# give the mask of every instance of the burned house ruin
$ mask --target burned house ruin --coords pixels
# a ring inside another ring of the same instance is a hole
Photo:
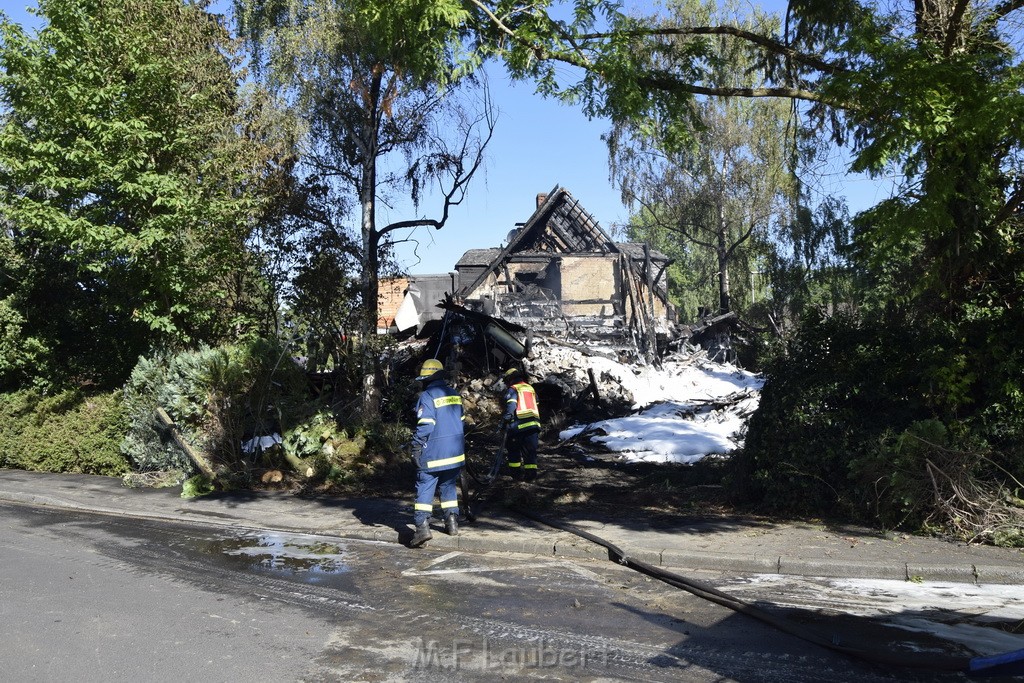
[[[645,243],[616,243],[566,189],[557,186],[548,193],[537,195],[535,212],[509,234],[504,247],[472,249],[464,253],[448,276],[410,277],[405,297],[394,316],[394,325],[399,331],[415,324],[419,333],[428,321],[443,318],[444,311],[437,307],[440,299],[485,316],[494,317],[535,332],[577,341],[596,340],[615,346],[628,346],[651,358],[655,356],[659,342],[672,334],[677,312],[667,298],[667,273],[671,260]],[[444,288],[446,297],[438,297],[440,286]]]

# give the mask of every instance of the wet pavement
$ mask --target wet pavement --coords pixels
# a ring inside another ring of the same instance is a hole
[[[617,546],[631,558],[689,577],[715,574],[715,584],[808,630],[834,629],[890,644],[917,642],[913,650],[957,655],[1006,653],[1020,649],[1019,611],[1004,608],[1022,603],[1017,592],[1024,576],[1023,551],[953,543],[938,539],[889,534],[852,526],[828,527],[805,523],[777,523],[741,517],[696,517],[638,513],[634,508],[617,518],[566,516],[550,521],[579,528]],[[445,536],[439,523],[426,550],[400,550],[412,534],[410,500],[301,497],[288,493],[242,491],[182,500],[179,489],[130,489],[117,478],[0,470],[0,500],[56,511],[80,511],[117,517],[118,521],[151,520],[221,530],[225,534],[209,536],[199,551],[230,570],[254,573],[273,581],[301,576],[302,583],[317,589],[346,590],[353,582],[345,540],[372,541],[382,550],[392,544],[408,559],[423,558],[423,567],[403,570],[402,576],[413,581],[428,575],[474,577],[481,568],[455,566],[475,556],[486,564],[497,554],[517,553],[526,567],[575,559],[602,561],[613,559],[606,548],[572,533],[544,524],[534,511],[485,506],[474,523],[464,522],[459,537]],[[976,609],[957,603],[972,587],[985,594]],[[1004,592],[993,601],[991,590]]]
[[[1024,584],[1024,550],[971,545],[902,534],[885,534],[855,526],[832,527],[798,522],[769,522],[736,516],[696,517],[640,514],[630,509],[620,517],[563,517],[553,521],[572,524],[621,548],[630,557],[658,567],[675,570],[703,570],[819,577],[960,582],[970,584]],[[16,470],[0,470],[0,500],[132,517],[188,522],[242,529],[275,530],[405,544],[411,536],[411,500],[299,497],[289,493],[244,491],[214,494],[192,499],[181,499],[179,489],[133,489],[122,486],[121,479],[88,475],[38,473]],[[482,510],[474,523],[463,522],[460,536],[448,537],[437,523],[429,547],[470,552],[505,551],[552,557],[607,559],[607,549],[581,537],[518,514],[513,510],[496,506]]]
[[[935,638],[899,631],[869,619],[821,622],[816,627],[870,652],[929,652],[928,666],[888,670],[811,644],[615,564],[501,553],[471,553],[425,549],[412,551],[388,543],[279,532],[253,531],[104,515],[0,502],[1,593],[4,618],[0,624],[5,680],[74,682],[216,680],[318,681],[485,681],[502,680],[659,681],[772,683],[781,680],[792,682],[959,681],[959,675],[933,667],[934,658],[950,650]],[[796,626],[816,617],[812,612],[787,607],[773,609],[774,616]]]

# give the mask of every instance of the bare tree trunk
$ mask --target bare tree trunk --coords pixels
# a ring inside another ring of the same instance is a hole
[[[366,138],[360,189],[362,254],[364,259],[361,275],[361,286],[363,297],[363,312],[360,325],[361,363],[360,374],[363,379],[362,412],[365,419],[372,420],[378,416],[380,403],[377,376],[377,360],[373,344],[378,316],[379,256],[378,252],[381,234],[377,229],[375,210],[376,205],[379,116],[377,104],[380,100],[381,78],[379,73],[371,77],[369,102],[373,104],[367,112]]]
[[[717,251],[720,298],[720,312],[724,313],[731,310],[730,287],[728,272],[728,238],[724,204],[719,202],[718,210]]]
[[[364,314],[362,324],[362,331],[366,337],[375,333],[378,314],[379,254],[378,255],[380,237],[377,233],[375,225],[375,164],[369,163],[364,171],[363,189],[361,194],[362,214],[362,243],[363,265],[361,275],[361,288],[363,295]]]
[[[361,318],[360,342],[361,346],[361,375],[363,379],[362,412],[365,419],[372,420],[378,416],[380,403],[377,373],[377,364],[373,341],[375,335],[378,315],[379,259],[378,253],[380,236],[376,229],[375,216],[376,172],[376,156],[369,156],[364,164],[361,194],[362,216],[362,245],[364,261],[361,276],[361,287],[363,294],[363,314]]]

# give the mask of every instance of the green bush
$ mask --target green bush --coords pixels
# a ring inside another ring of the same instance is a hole
[[[906,325],[870,328],[849,317],[830,318],[812,317],[805,321],[797,338],[790,343],[786,354],[769,363],[758,410],[751,418],[743,449],[737,454],[731,479],[738,497],[772,509],[811,514],[838,513],[864,518],[864,493],[850,477],[850,466],[865,453],[872,451],[882,435],[928,416],[915,390],[914,366],[900,354],[911,353],[916,346]]]
[[[182,487],[181,498],[189,499],[203,496],[214,491],[214,485],[205,475],[199,474],[191,477],[184,481]]]
[[[881,317],[869,322],[851,317],[826,318],[810,316],[782,355],[769,363],[758,409],[750,420],[743,449],[733,458],[730,479],[734,498],[778,512],[843,517],[889,527],[937,530],[967,539],[996,542],[997,530],[1010,542],[1014,524],[1020,525],[1020,510],[1000,501],[1014,499],[1024,477],[1020,415],[1006,407],[1018,405],[1013,393],[992,391],[998,383],[982,370],[988,349],[965,345],[948,350],[951,331],[947,324]]]
[[[374,425],[367,435],[368,447],[373,451],[382,455],[390,467],[409,459],[406,450],[412,438],[412,429],[403,423],[381,422]]]
[[[27,385],[32,378],[33,370],[37,371],[49,361],[49,351],[40,339],[25,333],[25,318],[17,309],[14,296],[0,299],[0,387],[22,387]]]
[[[238,345],[199,349],[170,356],[159,355],[139,360],[124,391],[130,426],[120,448],[138,473],[181,471],[187,476],[197,474],[195,467],[156,416],[156,408],[162,408],[173,420],[186,444],[213,464],[218,473],[217,486],[248,486],[260,469],[290,469],[303,477],[312,470],[314,483],[355,484],[396,464],[411,435],[398,416],[405,417],[412,391],[406,384],[389,388],[382,412],[387,418],[367,421],[351,406],[361,398],[352,392],[324,391],[315,397],[305,373],[280,346],[263,340]],[[240,446],[246,439],[278,433],[283,442],[258,454],[243,453]]]
[[[911,527],[920,528],[926,525],[935,508],[936,494],[934,476],[952,462],[946,454],[950,452],[950,435],[945,425],[936,419],[927,419],[910,424],[905,431],[897,433],[889,431],[881,436],[875,448],[867,450],[857,458],[851,458],[849,473],[854,486],[865,493],[864,503],[877,521],[887,528]]]
[[[282,447],[289,462],[300,461],[313,470],[315,481],[324,480],[338,485],[354,484],[395,464],[412,435],[409,428],[396,423],[376,422],[368,425],[342,424],[332,412],[323,408],[287,431],[283,439]]]
[[[133,370],[125,390],[125,404],[130,426],[120,445],[120,450],[136,471],[145,472],[176,470],[187,472],[194,469],[186,455],[173,441],[171,434],[161,426],[156,416],[156,409],[160,404],[158,396],[161,389],[167,382],[167,363],[165,359],[157,357],[152,359],[141,358]]]
[[[295,364],[286,350],[271,342],[256,340],[245,344],[212,348],[206,347],[169,356],[140,359],[125,389],[125,400],[131,426],[121,446],[122,451],[136,469],[142,471],[179,469],[190,473],[194,467],[172,438],[167,428],[155,418],[158,406],[169,415],[190,447],[222,468],[230,471],[245,467],[245,457],[240,447],[247,438],[281,432],[283,424],[293,424],[305,408],[307,386],[304,374]]]
[[[93,474],[119,476],[130,470],[128,464],[117,447],[127,430],[127,420],[119,392],[91,394],[78,390],[69,390],[53,396],[47,396],[28,390],[0,395],[0,467],[5,467],[37,471]]]
[[[968,541],[982,540],[1008,546],[1019,544],[1024,523],[1024,506],[1015,493],[1021,486],[999,462],[1000,458],[982,443],[969,441],[974,437],[968,432],[953,433],[941,422],[931,419],[912,424],[901,434],[886,434],[875,451],[851,462],[851,475],[871,497],[877,520],[889,528],[906,527],[938,531]],[[1008,481],[1014,483],[1018,489],[1007,488]]]

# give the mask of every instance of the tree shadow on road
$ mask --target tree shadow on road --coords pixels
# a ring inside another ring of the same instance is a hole
[[[962,645],[923,631],[911,631],[886,624],[877,619],[855,615],[819,612],[802,608],[784,607],[765,602],[755,602],[751,606],[788,626],[784,630],[745,614],[726,611],[726,617],[710,626],[701,626],[664,612],[646,611],[632,605],[617,603],[618,607],[650,622],[679,633],[683,639],[666,648],[662,657],[674,660],[683,659],[737,680],[786,680],[797,672],[771,671],[772,661],[791,661],[793,667],[816,669],[822,680],[863,682],[877,680],[951,681],[960,680],[974,654]],[[762,671],[744,674],[715,667],[729,667],[731,663],[718,654],[718,648],[737,638],[741,638],[743,659],[749,662],[763,661]],[[909,611],[902,616],[927,618],[929,614]]]

